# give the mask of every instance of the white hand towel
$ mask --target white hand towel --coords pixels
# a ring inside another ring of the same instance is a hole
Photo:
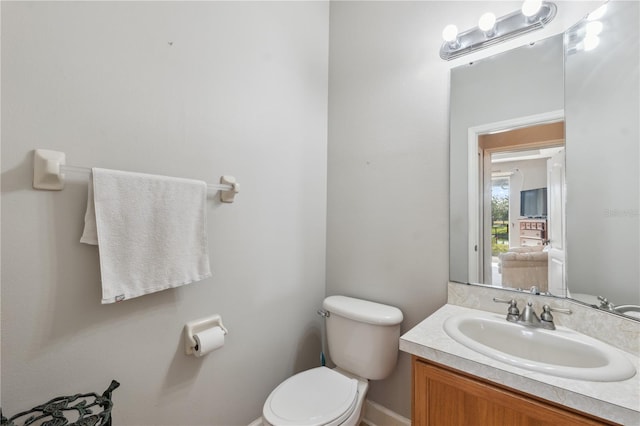
[[[89,185],[87,209],[85,216],[85,228],[80,242],[99,245],[99,250],[102,285],[102,304],[111,303],[195,282],[211,276],[208,252],[206,226],[206,207],[207,185],[202,181],[94,168]]]

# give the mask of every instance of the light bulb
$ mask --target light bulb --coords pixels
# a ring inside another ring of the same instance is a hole
[[[537,14],[540,9],[542,5],[542,1],[540,0],[525,0],[522,6],[521,10],[523,15],[529,18]]]
[[[596,48],[599,44],[600,40],[598,36],[589,34],[584,38],[583,43],[584,52],[585,51],[590,51]]]
[[[456,41],[458,33],[458,29],[456,25],[452,24],[448,25],[443,29],[442,36],[445,41],[451,43]]]
[[[488,12],[483,14],[480,18],[478,22],[478,26],[483,32],[488,33],[492,31],[494,27],[496,22],[496,15],[490,12]]]
[[[588,20],[591,21],[597,20],[603,17],[607,10],[607,5],[606,3],[601,6],[589,14],[587,17]]]
[[[592,21],[586,24],[586,33],[589,35],[598,35],[602,32],[603,28],[603,26],[602,22],[598,21]]]

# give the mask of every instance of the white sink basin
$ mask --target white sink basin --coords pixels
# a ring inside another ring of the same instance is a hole
[[[555,330],[547,330],[526,327],[515,323],[507,322],[505,316],[488,313],[475,313],[451,316],[443,324],[444,330],[451,338],[469,348],[494,359],[522,368],[547,374],[566,378],[595,381],[621,381],[633,377],[636,373],[635,367],[621,351],[600,341],[573,331],[565,327],[559,327]]]

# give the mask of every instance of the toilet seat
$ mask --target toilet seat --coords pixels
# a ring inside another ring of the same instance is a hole
[[[342,424],[353,412],[357,406],[358,386],[358,380],[347,377],[326,367],[318,367],[297,374],[284,381],[270,394],[263,407],[263,417],[269,424],[281,426],[330,426]]]

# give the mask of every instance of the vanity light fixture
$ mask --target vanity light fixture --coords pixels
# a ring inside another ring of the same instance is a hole
[[[523,2],[521,9],[522,14],[526,17],[528,22],[530,22],[535,19],[536,14],[539,12],[542,5],[542,0],[527,0]]]
[[[440,50],[440,57],[445,60],[451,60],[472,52],[504,41],[529,32],[542,28],[556,16],[557,8],[555,3],[537,0],[526,0],[520,10],[498,18],[491,12],[481,15],[478,26],[458,34],[456,25],[448,25],[443,32],[444,41]]]

